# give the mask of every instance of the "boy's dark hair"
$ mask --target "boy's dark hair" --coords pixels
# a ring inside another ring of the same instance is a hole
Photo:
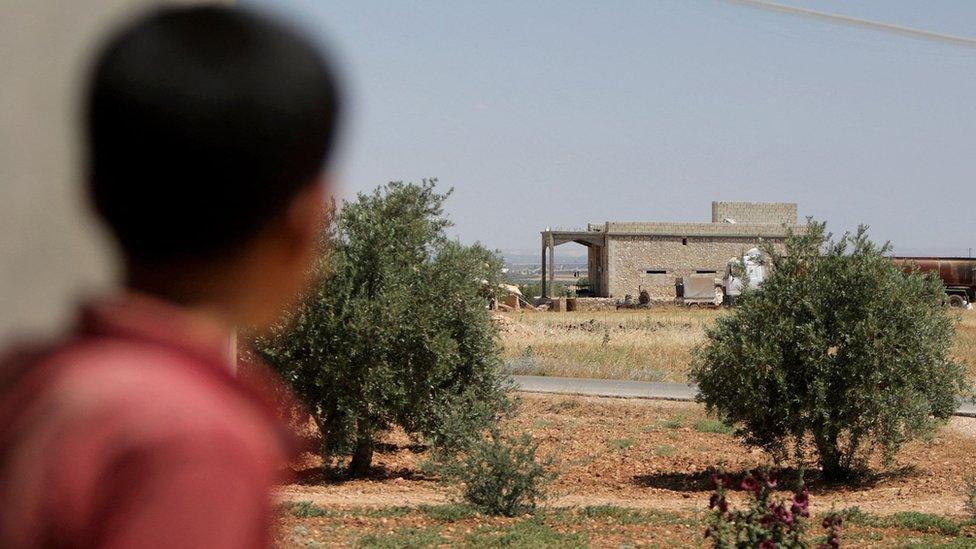
[[[112,37],[98,56],[87,99],[88,181],[96,208],[132,260],[156,262],[203,259],[236,252],[259,232],[265,222],[281,213],[296,193],[314,181],[327,159],[336,132],[339,104],[336,77],[320,51],[305,38],[282,24],[245,10],[216,6],[163,8],[140,18]]]

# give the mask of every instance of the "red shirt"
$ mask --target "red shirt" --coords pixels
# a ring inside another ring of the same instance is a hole
[[[232,375],[226,334],[188,311],[148,298],[130,295],[84,308],[77,330],[64,341],[41,348],[14,350],[0,365],[0,547],[223,548],[261,548],[269,544],[272,507],[270,492],[288,452],[282,430],[265,394]]]

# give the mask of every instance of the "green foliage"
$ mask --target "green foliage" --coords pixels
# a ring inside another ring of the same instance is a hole
[[[914,541],[898,546],[902,549],[972,549],[974,544],[972,538],[961,536],[945,542],[937,542],[933,540],[927,540],[920,542]]]
[[[628,508],[609,505],[584,506],[578,513],[583,517],[589,519],[609,519],[624,524],[638,524],[646,522],[640,511]]]
[[[616,450],[624,450],[634,445],[635,441],[632,439],[627,438],[625,439],[613,439],[608,441],[608,445],[611,449]]]
[[[420,509],[428,517],[434,520],[449,522],[454,522],[469,519],[478,515],[478,511],[468,504],[450,504],[431,506],[421,506]]]
[[[971,517],[976,518],[976,476],[967,476],[964,480],[964,493],[965,499],[964,504],[964,508]]]
[[[834,242],[823,224],[811,221],[805,234],[790,234],[782,251],[767,244],[764,249],[771,272],[759,290],[745,292],[732,313],[719,318],[707,332],[708,341],[695,355],[690,378],[699,385],[700,399],[728,425],[738,425],[746,443],[760,447],[781,459],[789,456],[791,446],[798,461],[807,457],[805,441],[812,440],[826,479],[848,479],[865,470],[868,457],[878,450],[888,463],[904,443],[933,429],[954,412],[956,395],[964,390],[964,369],[947,358],[955,327],[943,303],[944,293],[939,279],[916,272],[905,276],[886,256],[890,246],[877,246],[869,240],[865,227]]]
[[[841,517],[846,521],[853,525],[870,526],[877,526],[879,523],[878,517],[864,511],[858,506],[850,506],[852,507],[847,507],[833,513]]]
[[[389,534],[368,534],[360,538],[356,546],[365,549],[405,549],[433,547],[443,545],[444,541],[438,529],[433,527],[424,529],[414,528],[401,529]]]
[[[325,516],[328,514],[325,510],[315,505],[310,501],[299,501],[301,502],[283,504],[283,508],[290,512],[293,516],[300,518],[320,517]]]
[[[534,298],[542,296],[542,286],[541,281],[530,281],[517,284],[517,286],[524,296],[530,301]],[[550,297],[574,297],[576,292],[569,287],[575,284],[563,281],[554,281],[549,291]]]
[[[487,437],[471,442],[461,455],[444,456],[433,465],[442,476],[442,480],[448,483],[460,485],[464,500],[486,514],[492,515],[511,516],[534,510],[538,503],[545,498],[545,489],[554,476],[546,469],[552,466],[551,459],[541,463],[537,456],[538,443],[527,434],[516,436],[503,435],[496,429],[491,429]]]
[[[704,433],[727,434],[726,435],[734,433],[734,428],[733,428],[718,420],[710,418],[705,418],[696,422],[694,425],[695,430]]]
[[[637,524],[656,525],[669,525],[688,524],[694,519],[688,519],[668,512],[651,510],[641,510],[610,505],[586,506],[579,510],[579,517],[587,519],[609,520],[620,524],[633,525]]]
[[[541,282],[537,281],[518,283],[517,286],[525,298],[531,301],[533,298],[541,296]]]
[[[922,532],[937,533],[949,536],[955,536],[960,534],[960,526],[953,520],[944,516],[926,513],[912,512],[898,512],[883,519],[883,524],[890,527],[902,528]]]
[[[948,536],[955,536],[960,534],[963,525],[971,524],[971,520],[957,521],[942,515],[909,511],[895,513],[885,516],[879,516],[862,511],[858,506],[852,506],[836,512],[836,514],[852,525],[856,525],[880,528],[897,528],[925,533],[936,533]]]
[[[343,205],[340,213],[323,236],[324,255],[316,270],[322,281],[310,292],[302,307],[269,339],[256,342],[259,353],[278,370],[311,411],[323,436],[323,458],[350,456],[349,474],[361,475],[369,471],[375,435],[396,425],[439,447],[457,447],[481,433],[506,409],[508,383],[501,371],[495,331],[485,307],[501,274],[501,259],[480,245],[465,246],[446,237],[445,230],[450,224],[442,213],[447,194],[437,194],[434,180],[417,184],[394,182]]]
[[[413,508],[400,505],[402,506],[397,506],[374,508],[364,509],[355,513],[356,514],[373,518],[393,518],[407,516],[413,512]]]
[[[482,530],[468,536],[465,546],[472,548],[501,548],[505,547],[546,548],[558,549],[567,548],[582,548],[588,546],[584,537],[578,534],[558,532],[546,524],[538,516],[527,520],[519,521],[500,533]]]
[[[676,412],[663,423],[664,426],[669,429],[679,429],[685,426],[686,418],[686,414],[682,411]]]

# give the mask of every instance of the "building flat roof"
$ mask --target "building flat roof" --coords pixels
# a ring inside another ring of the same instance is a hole
[[[693,222],[615,222],[605,222],[603,233],[610,235],[638,235],[682,236],[727,237],[750,237],[754,236],[769,237],[785,237],[791,229],[795,231],[802,230],[806,226],[796,225],[791,226],[771,224],[721,223]]]
[[[742,223],[675,222],[630,222],[613,221],[600,224],[590,224],[587,230],[559,230],[543,231],[543,234],[550,233],[556,238],[563,241],[576,240],[585,240],[599,235],[620,236],[670,236],[693,237],[760,237],[781,238],[787,236],[790,230],[801,233],[805,230],[805,225],[750,224]]]

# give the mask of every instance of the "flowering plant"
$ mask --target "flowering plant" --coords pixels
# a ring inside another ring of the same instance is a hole
[[[786,548],[808,548],[809,544],[802,538],[809,514],[810,494],[801,477],[791,499],[775,500],[771,494],[779,486],[775,473],[767,467],[747,473],[737,484],[727,475],[721,472],[712,474],[713,492],[710,498],[708,525],[703,535],[716,548],[759,548],[763,549]],[[833,514],[824,519],[823,526],[828,532],[827,541],[818,547],[823,549],[839,547],[839,538],[842,519]],[[728,490],[736,488],[747,492],[751,501],[745,510],[731,510],[727,496]]]

